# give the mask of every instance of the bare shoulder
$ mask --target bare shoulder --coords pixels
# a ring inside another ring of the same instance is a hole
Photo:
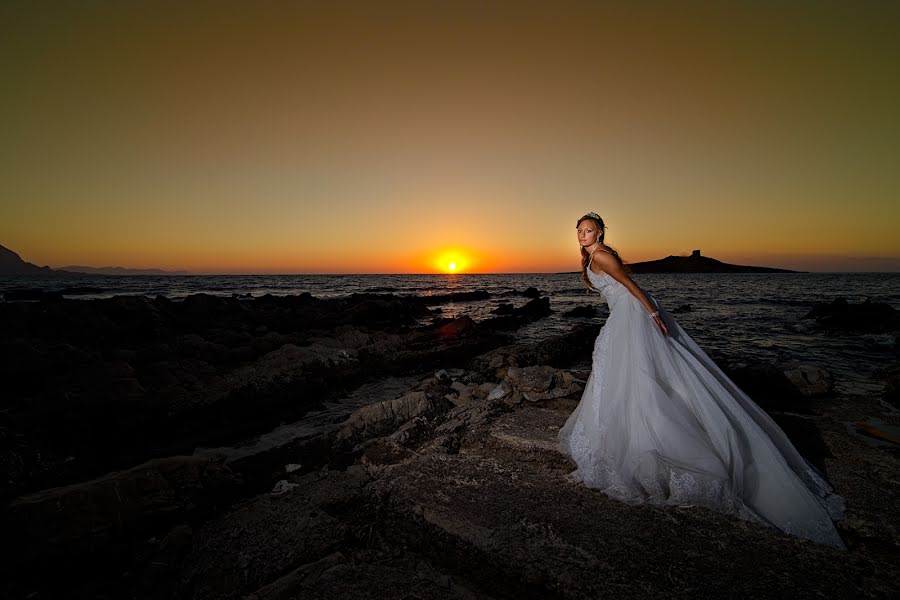
[[[597,273],[614,271],[618,270],[621,266],[617,258],[611,253],[607,247],[603,246],[594,252],[591,264],[591,270]]]

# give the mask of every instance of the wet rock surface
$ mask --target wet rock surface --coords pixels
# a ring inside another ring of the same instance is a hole
[[[0,422],[0,464],[9,475],[0,481],[0,498],[86,479],[116,469],[128,468],[150,458],[189,453],[197,446],[226,445],[296,418],[373,377],[419,372],[446,364],[460,364],[483,351],[509,342],[508,332],[549,312],[549,299],[535,299],[497,323],[476,323],[466,316],[423,325],[434,315],[427,305],[453,298],[419,298],[357,293],[348,298],[323,300],[307,294],[246,299],[194,294],[178,302],[163,297],[125,296],[85,301],[56,298],[52,301],[0,304],[0,375],[5,383]]]
[[[584,327],[541,343],[497,346],[504,338],[465,318],[419,327],[393,321],[378,330],[345,322],[355,311],[344,304],[333,328],[275,329],[274,322],[251,337],[261,349],[204,379],[210,412],[220,409],[224,391],[246,381],[261,389],[317,371],[351,379],[366,364],[400,372],[422,364],[421,375],[370,388],[376,400],[314,430],[283,426],[239,446],[212,445],[189,456],[167,456],[64,486],[18,494],[7,504],[2,524],[8,546],[19,550],[8,563],[1,591],[10,598],[101,597],[166,598],[548,598],[895,597],[900,591],[900,452],[890,444],[871,446],[853,432],[852,424],[886,407],[874,399],[803,392],[822,375],[813,365],[735,365],[728,370],[776,419],[791,418],[803,426],[784,428],[801,452],[824,470],[847,503],[847,513],[838,526],[849,550],[840,551],[697,507],[628,506],[570,480],[574,465],[558,451],[557,434],[578,402],[588,373],[571,365],[589,354],[599,327]],[[143,378],[146,365],[128,352],[166,352],[149,344],[114,352],[68,341],[66,360],[82,353],[81,363],[106,382],[136,379],[142,388],[123,387],[130,402],[140,402],[151,388]],[[153,342],[183,348],[198,364],[215,365],[224,334],[201,330]],[[131,309],[144,313],[143,331],[171,327],[171,316],[159,316],[139,300]],[[229,313],[213,301],[198,299],[203,311]],[[896,413],[877,412],[884,423],[900,425]],[[5,355],[27,368],[34,357]],[[185,390],[181,401],[189,405],[201,401]],[[378,303],[358,311],[378,314]],[[785,373],[800,368],[799,380]]]

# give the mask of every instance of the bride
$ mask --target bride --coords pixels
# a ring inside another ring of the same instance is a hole
[[[576,222],[582,257],[582,276],[587,286],[603,294],[611,311],[594,345],[592,369],[580,402],[558,434],[561,448],[577,464],[573,479],[623,502],[702,506],[777,528],[787,533],[843,548],[843,543],[833,523],[843,515],[844,501],[797,451],[776,423],[728,378],[662,307],[629,277],[616,251],[603,243],[605,225],[597,213],[588,213]]]

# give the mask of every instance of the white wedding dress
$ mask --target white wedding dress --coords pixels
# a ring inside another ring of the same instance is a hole
[[[639,301],[620,283],[607,274],[597,275],[588,269],[588,278],[609,304],[610,314],[595,343],[592,369],[579,404],[559,433],[560,448],[578,465],[573,478],[614,498],[632,504],[698,505],[778,528],[787,533],[839,547],[845,547],[833,523],[843,515],[844,501],[796,450],[777,424],[744,393],[713,362],[664,309],[659,309],[670,335],[666,337]]]

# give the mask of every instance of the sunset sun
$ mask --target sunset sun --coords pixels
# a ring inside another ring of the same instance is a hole
[[[473,255],[470,251],[456,247],[440,250],[431,255],[429,259],[431,266],[435,271],[449,274],[462,273],[469,273],[473,264]]]

